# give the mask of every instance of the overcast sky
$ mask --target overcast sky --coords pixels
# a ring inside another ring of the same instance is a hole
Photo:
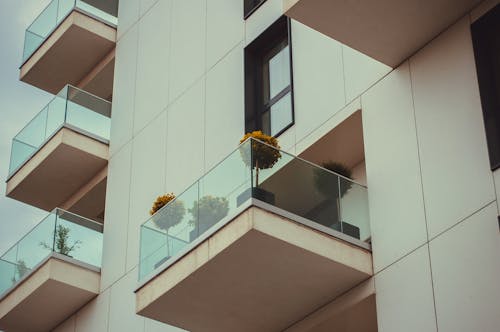
[[[5,181],[7,177],[10,159],[11,139],[51,100],[51,95],[30,85],[20,82],[18,78],[24,40],[24,31],[39,13],[43,10],[50,0],[0,0],[0,255],[13,245],[48,213],[9,198],[5,197]]]

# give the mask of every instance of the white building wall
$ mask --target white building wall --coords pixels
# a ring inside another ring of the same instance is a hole
[[[500,306],[500,291],[496,284],[500,271],[496,197],[500,187],[500,173],[495,174],[497,194],[495,196],[494,177],[489,169],[469,31],[467,16],[394,71],[387,67],[296,22],[292,22],[292,37],[296,124],[280,137],[280,143],[288,152],[299,153],[355,111],[362,108],[374,258],[376,278],[379,331],[470,331],[486,325],[485,332],[500,324],[494,310]],[[243,0],[122,0],[120,4],[107,201],[105,221],[101,294],[60,326],[56,331],[174,331],[178,329],[134,315],[140,226],[148,217],[148,211],[157,195],[171,191],[179,193],[234,149],[244,132],[244,104],[243,49],[282,14],[281,0],[269,0],[245,22],[242,17]]]

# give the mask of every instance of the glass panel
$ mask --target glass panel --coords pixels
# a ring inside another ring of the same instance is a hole
[[[290,62],[289,49],[288,45],[287,45],[269,60],[269,77],[270,99],[273,98],[285,88],[290,85]]]
[[[48,108],[46,107],[41,111],[16,135],[15,139],[19,141],[34,147],[38,147],[42,143],[44,142],[46,136],[45,136],[47,116]]]
[[[271,107],[271,135],[274,136],[293,122],[292,114],[292,110],[291,93],[289,92]]]
[[[151,217],[141,228],[141,248],[139,274],[140,279],[149,274],[169,258],[175,255],[219,222],[224,222],[229,216],[233,216],[243,208],[242,204],[251,198],[251,173],[246,164],[250,164],[250,140],[241,146],[189,188]]]
[[[0,258],[0,293],[9,288],[22,278],[54,251],[71,257],[85,263],[100,267],[101,263],[102,239],[102,225],[70,213],[60,210],[56,210],[45,218],[32,229]]]
[[[367,192],[366,188],[354,183],[320,167],[280,151],[279,156],[273,166],[255,171],[255,182],[257,186],[254,193],[254,197],[282,209],[327,227],[344,233],[354,238],[365,241],[370,237]],[[276,150],[261,143],[256,142],[254,146],[254,159],[263,158],[269,162],[272,155],[269,151]],[[263,162],[259,164],[267,164]]]
[[[54,252],[62,254],[80,261],[97,267],[101,266],[102,250],[102,233],[98,230],[103,226],[92,221],[67,212],[59,213],[57,220]]]
[[[109,140],[110,134],[110,122],[111,104],[107,101],[78,89],[70,87],[68,91],[68,97],[66,121],[69,124],[105,139]]]
[[[25,37],[23,53],[23,61],[30,57],[31,54],[42,44],[45,39],[45,38],[29,31],[25,31]]]
[[[11,152],[11,156],[9,168],[9,174],[13,172],[16,169],[35,152],[37,148],[14,139],[12,143]]]
[[[46,127],[44,141],[48,138],[53,134],[63,125],[65,120],[66,102],[66,96],[62,97],[58,95],[48,104],[48,111],[46,123]]]
[[[64,20],[67,15],[71,12],[75,5],[75,0],[57,0],[58,4],[58,13],[56,23],[56,25],[60,23],[63,19]]]
[[[76,0],[76,6],[85,12],[90,14],[90,15],[115,25],[118,23],[117,17],[118,5],[118,0],[111,1],[83,0]]]
[[[365,241],[370,237],[367,195],[366,188],[342,177],[337,174],[255,140],[248,140],[235,151],[201,178],[190,188],[164,207],[141,227],[141,247],[139,279],[149,275],[159,266],[218,223],[222,224],[233,218],[245,207],[244,203],[252,197],[328,228]]]
[[[14,263],[0,259],[0,295],[6,290],[10,288],[16,281],[16,266]]]
[[[44,40],[50,33],[53,29],[57,21],[58,4],[58,0],[52,0],[49,4],[39,15],[27,29],[25,35],[24,56],[23,61],[29,57],[41,44]]]
[[[342,225],[342,229],[343,233],[362,240],[363,241],[367,241],[370,237],[369,215],[368,204],[368,192],[365,188],[344,178],[340,178],[341,203],[340,205]]]
[[[12,143],[11,158],[9,174],[11,174],[34,153],[61,127],[66,123],[91,134],[102,138],[109,141],[110,133],[110,123],[111,103],[107,101],[70,86],[66,86],[60,93],[54,97],[44,109],[40,112],[17,134]]]
[[[49,4],[39,15],[27,29],[25,33],[25,40],[23,54],[23,61],[29,58],[33,53],[58,26],[76,6],[84,12],[98,19],[113,25],[117,25],[117,17],[118,0],[107,1],[89,0],[85,1],[75,0],[52,0]]]

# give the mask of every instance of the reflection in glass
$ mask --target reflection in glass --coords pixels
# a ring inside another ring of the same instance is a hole
[[[57,253],[96,267],[101,267],[102,249],[102,225],[93,221],[62,210],[56,209],[33,228],[11,248],[0,257],[0,294],[14,285],[52,253]]]
[[[290,85],[290,62],[289,47],[287,46],[282,49],[275,55],[269,60],[269,77],[270,99],[275,97],[284,89]]]
[[[291,124],[293,120],[292,115],[292,110],[291,93],[289,92],[277,102],[271,106],[270,116],[271,120],[271,135],[274,136],[290,124]]]
[[[139,277],[140,281],[150,275],[172,257],[189,248],[189,244],[226,223],[243,211],[251,198],[261,201],[298,216],[305,218],[321,227],[344,233],[354,239],[366,241],[370,238],[367,192],[366,188],[337,174],[250,138],[186,190],[162,208],[141,226]],[[185,213],[180,217],[174,212],[180,203],[185,207]],[[267,168],[254,169],[260,164],[271,165]]]

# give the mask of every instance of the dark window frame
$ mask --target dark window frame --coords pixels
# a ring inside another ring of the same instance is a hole
[[[477,75],[482,107],[484,125],[485,129],[491,170],[493,171],[500,168],[500,92],[500,62],[500,39],[496,39],[496,44],[492,42],[492,38],[499,38],[498,33],[500,30],[500,5],[497,5],[476,21],[471,26],[471,31]],[[494,67],[498,71],[496,75],[493,71]]]
[[[295,113],[293,79],[293,54],[292,45],[291,22],[286,16],[282,16],[276,21],[251,43],[245,49],[244,59],[245,65],[245,132],[257,130],[263,130],[262,116],[267,112],[270,112],[271,107],[288,93],[290,93],[291,103],[291,122],[277,133],[273,136],[278,137],[295,124]],[[275,96],[266,102],[264,100],[262,84],[264,78],[262,72],[264,60],[267,56],[285,40],[289,49],[289,62],[290,84],[282,90]]]
[[[256,0],[243,0],[244,2],[244,10],[243,17],[245,21],[248,17],[249,17],[259,8],[268,0],[260,0],[257,4],[256,2],[255,4]],[[232,1],[236,1],[238,0],[234,0]]]

